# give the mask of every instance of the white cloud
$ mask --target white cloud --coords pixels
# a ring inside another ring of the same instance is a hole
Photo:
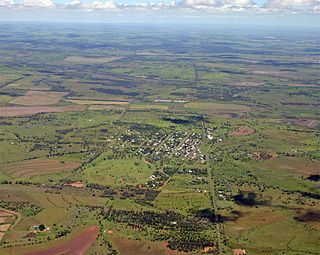
[[[0,0],[0,7],[10,6],[14,5],[14,0]]]
[[[54,6],[53,2],[50,0],[24,0],[23,3],[24,6],[33,7],[50,7]]]
[[[254,1],[250,0],[221,0],[221,4],[223,5],[234,6],[256,6],[256,3]]]
[[[132,12],[139,12],[143,13],[144,11],[162,13],[160,14],[166,15],[170,12],[171,13],[194,15],[206,13],[247,13],[270,13],[274,14],[277,13],[282,14],[299,12],[314,13],[318,13],[320,9],[320,0],[268,0],[263,7],[259,7],[255,2],[255,0],[180,0],[178,3],[173,0],[169,2],[162,0],[153,0],[156,2],[148,2],[151,0],[142,0],[135,4],[127,4],[116,2],[113,0],[72,0],[72,2],[67,3],[55,2],[56,0],[25,0],[21,3],[15,3],[16,0],[0,0],[0,6],[1,10],[11,9],[12,11],[33,8],[31,9],[38,8],[42,9],[47,8],[70,12],[75,11],[89,12],[100,11],[114,11],[121,12],[124,14]],[[125,0],[116,0],[120,2]]]
[[[264,8],[277,9],[290,9],[299,7],[302,8],[312,8],[319,7],[320,2],[317,0],[269,0],[269,1],[265,3]]]
[[[99,1],[87,2],[80,2],[79,0],[75,0],[72,2],[64,5],[60,5],[59,8],[61,9],[65,8],[71,10],[89,11],[100,10],[114,10],[118,9],[119,6],[118,5],[114,0],[110,0],[103,2]]]

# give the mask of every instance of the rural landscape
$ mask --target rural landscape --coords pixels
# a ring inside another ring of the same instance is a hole
[[[274,29],[251,27],[239,28],[150,25],[62,24],[0,23],[0,255],[22,255],[86,254],[155,255],[218,254],[319,255],[320,221],[320,80],[319,57],[320,31],[315,29]]]

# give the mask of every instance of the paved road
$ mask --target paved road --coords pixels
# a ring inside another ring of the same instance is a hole
[[[212,176],[212,168],[210,167],[209,154],[208,152],[211,147],[214,144],[212,144],[207,148],[206,153],[206,159],[207,169],[209,181],[210,188],[212,196],[212,201],[215,217],[215,221],[217,232],[218,242],[219,250],[219,254],[222,255],[221,237],[220,235],[219,222],[218,213],[215,201],[215,197],[214,182]],[[203,132],[205,137],[207,137],[204,122],[202,122],[203,126]]]

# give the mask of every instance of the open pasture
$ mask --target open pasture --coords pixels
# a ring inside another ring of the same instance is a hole
[[[312,175],[319,174],[320,165],[320,161],[316,160],[311,160],[303,158],[292,157],[288,157],[280,158],[280,157],[272,160],[268,160],[259,162],[258,166],[263,168],[266,169],[272,169],[284,171],[288,173],[293,173],[298,175],[308,177],[306,176]]]
[[[150,176],[155,172],[155,168],[151,165],[138,159],[116,159],[106,160],[102,154],[97,160],[93,162],[93,166],[87,169],[87,177],[88,181],[106,184],[116,184],[127,183],[133,185],[142,184],[149,180]]]
[[[71,170],[80,166],[81,164],[77,162],[73,162],[63,161],[48,159],[41,159],[39,160],[31,160],[12,164],[8,165],[2,167],[2,171],[4,171],[16,177],[29,178],[30,178],[37,175],[48,174],[60,172],[67,171]]]
[[[155,242],[136,240],[128,239],[116,238],[112,238],[112,242],[113,242],[120,253],[122,255],[130,255],[134,254],[145,255],[172,255],[187,254],[183,252],[181,252],[173,251],[167,248],[166,249],[167,243],[161,242]]]
[[[272,210],[263,209],[261,210],[254,210],[243,212],[239,211],[240,216],[238,219],[236,214],[230,214],[228,217],[233,218],[237,219],[233,221],[227,221],[225,225],[227,229],[228,228],[231,228],[236,231],[247,230],[257,227],[273,223],[273,222],[283,220],[284,216],[271,211]]]
[[[35,106],[50,105],[55,104],[61,100],[64,96],[68,94],[67,92],[55,92],[51,91],[35,90],[29,90],[25,95],[18,97],[11,101],[9,102],[12,104],[22,105],[29,106]]]
[[[188,211],[195,211],[206,208],[210,208],[211,204],[210,200],[209,193],[197,193],[193,190],[192,190],[188,192],[174,192],[168,191],[167,189],[161,193],[157,198],[155,201],[155,203],[159,208],[164,209],[169,208],[178,211],[183,214]]]

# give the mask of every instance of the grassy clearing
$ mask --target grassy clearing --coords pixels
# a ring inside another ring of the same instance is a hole
[[[122,177],[123,183],[134,184],[142,184],[146,182],[156,169],[151,165],[137,159],[118,159],[106,160],[104,155],[102,155],[89,166],[86,172],[87,178],[88,181],[106,184],[121,184],[120,178]]]
[[[211,103],[205,102],[192,102],[185,104],[185,108],[194,109],[204,110],[221,111],[250,111],[250,107],[242,105],[230,104]]]
[[[200,210],[201,209],[210,208],[211,204],[209,194],[209,192],[205,193],[198,193],[194,190],[190,190],[192,191],[178,192],[163,191],[157,198],[156,200],[156,204],[159,208],[164,209],[164,210],[168,208],[179,211],[180,213],[185,214],[187,212]]]

